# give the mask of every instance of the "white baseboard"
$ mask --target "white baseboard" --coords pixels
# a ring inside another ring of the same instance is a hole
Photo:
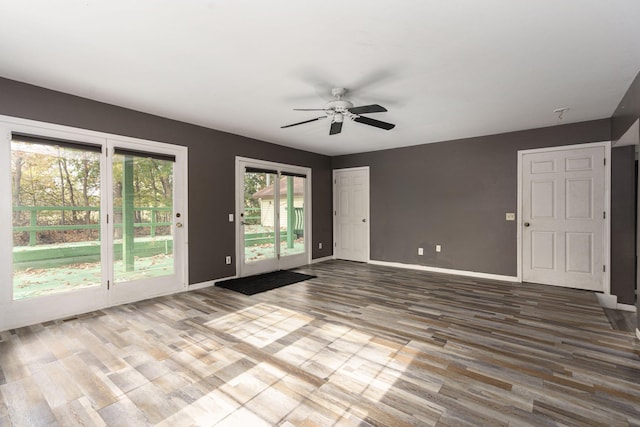
[[[313,259],[311,260],[311,264],[313,264],[327,261],[336,259],[335,258],[332,254],[332,256],[328,256],[320,258]]]
[[[617,303],[616,305],[616,309],[619,310],[632,312],[636,312],[637,310],[635,305]]]
[[[613,309],[617,309],[617,296],[615,295],[599,293],[596,293],[597,298],[600,305],[605,308]]]
[[[596,293],[597,298],[600,305],[605,308],[625,311],[634,312],[637,310],[635,305],[626,304],[622,304],[617,302],[617,296],[615,295],[599,293]]]
[[[235,276],[231,276],[223,278],[207,281],[189,285],[189,291],[194,290],[196,290],[208,287],[213,286],[218,282],[227,280],[232,279],[238,278],[238,275],[233,275]]]
[[[408,264],[393,262],[370,260],[369,263],[375,265],[401,268],[425,271],[439,273],[463,276],[485,279],[512,282],[520,282],[516,276],[512,276],[500,275],[485,273],[470,271],[449,269],[412,264]]]

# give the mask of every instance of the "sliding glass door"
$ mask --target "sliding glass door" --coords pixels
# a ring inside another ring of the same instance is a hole
[[[306,235],[307,213],[305,208],[308,204],[308,178],[310,171],[305,168],[246,159],[237,159],[238,180],[239,220],[238,226],[239,268],[239,275],[245,276],[303,265],[309,263],[309,253]]]
[[[0,248],[0,328],[5,321],[10,327],[58,318],[118,303],[179,291],[186,288],[186,148],[128,138],[116,139],[90,133],[86,134],[0,122],[0,129],[11,138],[1,145],[0,191],[11,195],[0,203],[1,237],[11,241],[10,248]]]

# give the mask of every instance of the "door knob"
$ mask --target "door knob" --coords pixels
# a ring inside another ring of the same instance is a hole
[[[529,227],[530,225],[530,223],[529,222],[525,222],[524,225],[525,227]]]
[[[176,227],[178,228],[182,228],[183,226],[183,224],[179,222],[177,224],[176,222]]]

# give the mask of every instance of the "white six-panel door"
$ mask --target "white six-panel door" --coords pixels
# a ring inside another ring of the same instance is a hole
[[[605,178],[605,146],[529,153],[522,156],[522,281],[599,291],[605,291]]]
[[[354,261],[369,262],[369,168],[364,168],[334,170],[334,254],[336,258]]]

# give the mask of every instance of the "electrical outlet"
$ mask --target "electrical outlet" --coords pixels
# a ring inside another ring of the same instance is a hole
[[[506,213],[506,221],[515,221],[516,215],[515,217],[515,213]]]
[[[323,248],[323,244],[322,243],[318,243],[318,248],[321,249]]]
[[[439,244],[438,243],[435,247],[435,251],[437,252],[441,252],[441,245]]]
[[[227,265],[230,265],[232,262],[232,257],[230,256],[226,256],[226,259],[225,260]]]
[[[422,256],[423,254],[424,256],[424,249],[420,247],[419,249],[418,247],[418,255]]]

